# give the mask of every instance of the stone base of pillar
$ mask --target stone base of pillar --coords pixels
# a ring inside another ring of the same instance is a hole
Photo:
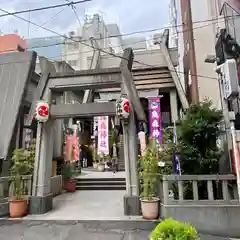
[[[1,201],[0,199],[0,217],[5,217],[9,216],[9,202],[5,200],[3,200]]]
[[[41,196],[31,196],[29,199],[29,214],[42,214],[46,213],[51,210],[52,210],[53,206],[53,198],[52,194],[47,194],[49,195]]]
[[[123,199],[124,201],[124,215],[129,216],[140,216],[141,214],[140,205],[141,207],[140,202],[140,200],[138,196],[131,196],[125,195]]]

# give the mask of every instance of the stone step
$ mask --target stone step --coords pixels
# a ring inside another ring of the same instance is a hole
[[[105,178],[83,178],[79,177],[81,178],[76,178],[77,182],[76,190],[100,190],[126,190],[126,182],[125,178],[117,178],[113,177]]]
[[[126,182],[124,181],[97,181],[93,180],[95,181],[79,181],[77,182],[77,186],[84,186],[99,185],[105,186],[108,185],[116,185],[114,186],[121,185],[126,185]]]
[[[126,181],[125,178],[112,177],[108,178],[84,178],[78,177],[80,178],[74,178],[78,181],[76,182],[117,182],[121,181],[124,182]]]
[[[76,190],[97,190],[101,191],[106,190],[126,190],[126,185],[77,185],[76,188]]]

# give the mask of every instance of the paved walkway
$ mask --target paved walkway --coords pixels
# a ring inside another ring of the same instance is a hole
[[[18,221],[15,220],[4,223],[0,222],[0,239],[2,240],[6,239],[15,240],[75,240],[148,240],[149,231],[147,231],[136,229],[122,229],[107,225],[103,228],[104,227],[99,228],[97,224],[85,223],[66,223],[56,223],[48,221],[47,222],[41,221],[42,222],[36,221]]]
[[[150,233],[150,230],[139,229],[130,223],[125,223],[120,225],[115,223],[113,224],[107,222],[103,225],[98,225],[98,223],[88,222],[83,223],[67,221],[67,222],[38,221],[23,221],[14,220],[10,221],[0,221],[0,239],[2,240],[6,239],[15,240],[78,240],[147,240]],[[212,237],[214,236],[201,235],[199,240],[231,240],[227,238]]]
[[[133,217],[124,216],[123,209],[123,197],[126,191],[78,191],[74,193],[66,193],[54,198],[54,209],[50,212],[43,215],[29,215],[22,220],[0,220],[0,239],[23,240],[73,240],[147,240],[150,233],[154,228],[155,223],[144,221],[141,216]],[[78,177],[85,178],[102,178],[113,177],[112,172],[102,172],[104,173],[86,171]],[[220,238],[211,236],[201,235],[200,240],[230,240],[227,238]],[[115,177],[125,177],[124,173],[120,172],[115,175]]]
[[[24,219],[47,220],[120,220],[143,219],[140,217],[132,217],[124,216],[123,199],[126,192],[118,190],[116,191],[84,191],[80,190],[73,193],[65,193],[54,198],[53,205],[53,210],[43,215],[29,215]],[[82,174],[77,177],[82,178],[113,178],[111,177],[120,178],[125,177],[125,172],[118,172],[113,176],[112,172],[94,172],[85,170]]]
[[[74,193],[65,193],[54,198],[53,206],[53,210],[45,214],[41,215],[29,215],[24,219],[50,220],[124,220],[133,219],[130,217],[124,216],[123,205],[123,197],[126,191],[77,191]],[[135,217],[135,219],[141,219],[141,217]]]

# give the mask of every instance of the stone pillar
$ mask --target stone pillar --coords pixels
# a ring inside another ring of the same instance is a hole
[[[172,123],[173,123],[179,120],[178,107],[177,94],[176,89],[172,89],[170,92],[170,103],[171,119]]]
[[[51,210],[53,206],[53,200],[51,190],[52,163],[53,158],[54,138],[53,130],[55,121],[50,120],[46,123],[38,123],[37,129],[36,146],[35,165],[34,170],[32,191],[32,195],[29,199],[29,214],[43,214]],[[42,62],[43,67],[42,74],[40,81],[47,80],[43,78],[48,78],[49,74],[48,73],[55,71],[53,64],[45,59]],[[50,103],[51,103],[51,90],[46,85],[43,95],[42,99]]]
[[[129,119],[129,154],[130,167],[131,181],[131,189],[132,195],[137,196],[139,196],[139,191],[138,172],[137,164],[138,158],[138,137],[136,129],[136,124],[137,126],[135,119],[134,110],[132,110]]]
[[[30,205],[29,209],[30,214],[44,214],[52,209],[52,204],[51,181],[52,170],[53,148],[53,121],[49,121],[48,123],[38,123],[37,134],[36,145],[35,168],[33,183],[33,190],[32,195],[30,198]]]
[[[138,156],[137,151],[137,138],[138,138],[136,130],[136,125],[134,111],[131,105],[131,110],[128,123],[124,123],[123,131],[124,139],[124,151],[126,179],[127,190],[127,194],[124,197],[124,214],[127,215],[140,215],[140,211],[139,188],[138,176],[137,165]]]
[[[54,142],[53,157],[56,158],[60,157],[62,156],[63,142],[64,137],[63,132],[63,119],[56,119],[54,122],[54,128],[53,132],[54,138]],[[58,96],[57,99],[56,103],[59,104],[63,103],[63,96]]]

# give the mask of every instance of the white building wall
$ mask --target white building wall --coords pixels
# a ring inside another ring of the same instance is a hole
[[[213,19],[216,19],[219,13],[217,6],[218,0],[200,0],[191,0],[192,14],[193,28],[195,49],[198,80],[199,94],[200,101],[207,99],[211,100],[214,107],[221,108],[221,102],[219,89],[219,85],[216,72],[215,73],[216,64],[209,63],[205,63],[206,56],[210,54],[215,55],[215,50],[216,34],[218,31],[218,21]],[[180,72],[183,72],[182,57],[183,59],[183,38],[182,29],[180,29],[179,40]],[[183,79],[182,73],[180,78]]]
[[[85,70],[89,68],[87,59],[93,56],[94,51],[94,47],[92,47],[92,43],[89,39],[92,37],[96,39],[100,48],[105,50],[110,51],[111,42],[109,41],[106,26],[103,20],[98,14],[94,14],[94,15],[87,19],[84,24],[82,28],[76,31],[74,37],[75,41],[83,41],[83,43],[79,42],[77,43],[67,39],[67,44],[63,45],[63,59],[67,62],[76,70]]]
[[[111,37],[110,40],[110,45],[112,48],[114,53],[118,54],[119,53],[123,53],[122,43],[121,42],[121,38],[119,37]]]
[[[178,28],[177,26],[178,46],[178,61],[179,63],[177,67],[176,68],[182,86],[185,92],[186,90],[185,86],[184,71],[183,61],[184,53],[184,48],[183,31],[183,27],[181,26],[182,18],[180,8],[180,1],[176,1],[176,10],[177,14],[176,19],[177,17],[177,22]],[[170,11],[170,18],[172,17]]]

